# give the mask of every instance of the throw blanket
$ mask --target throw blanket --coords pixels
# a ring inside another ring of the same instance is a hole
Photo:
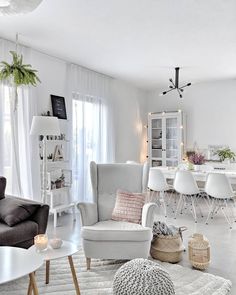
[[[182,231],[186,229],[187,228],[181,228],[176,227],[173,225],[169,225],[169,227],[166,223],[159,221],[155,221],[153,225],[153,240],[155,240],[160,235],[168,236],[169,235],[174,236],[178,234],[180,234],[180,235],[182,239]]]

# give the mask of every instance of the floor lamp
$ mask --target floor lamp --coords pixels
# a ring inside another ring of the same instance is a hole
[[[30,134],[32,135],[43,136],[43,141],[42,139],[43,147],[43,159],[42,180],[42,202],[45,203],[46,201],[47,180],[47,136],[54,135],[60,135],[60,132],[59,121],[57,117],[43,116],[34,116],[32,122]]]

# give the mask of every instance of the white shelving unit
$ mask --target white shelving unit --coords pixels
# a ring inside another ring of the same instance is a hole
[[[51,140],[47,140],[46,144],[47,150],[47,156],[49,157],[47,160],[47,181],[46,202],[50,207],[50,213],[54,215],[54,227],[58,226],[57,225],[57,217],[58,213],[72,209],[73,214],[73,218],[75,221],[75,203],[71,201],[72,170],[68,169],[69,165],[68,154],[68,149],[69,140]],[[55,158],[56,155],[55,150],[59,147],[61,158]],[[39,144],[40,158],[42,154],[41,150],[42,146],[42,142],[40,140]],[[41,174],[42,172],[42,160],[41,158]]]
[[[185,114],[181,111],[177,111],[174,112],[150,113],[148,117],[148,154],[149,162],[151,167],[159,166],[176,167],[182,161],[183,155],[185,148],[185,143],[186,125]]]

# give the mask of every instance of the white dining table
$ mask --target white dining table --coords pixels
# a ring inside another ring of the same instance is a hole
[[[197,171],[191,171],[196,181],[200,181],[205,182],[209,173],[219,173],[224,174],[228,177],[231,184],[236,184],[236,170],[229,170],[214,169],[214,170],[203,171],[205,170]],[[180,169],[179,168],[169,167],[165,167],[159,166],[161,167],[154,167],[151,169],[160,169],[163,173],[166,179],[171,179],[172,181],[175,177],[176,171]]]

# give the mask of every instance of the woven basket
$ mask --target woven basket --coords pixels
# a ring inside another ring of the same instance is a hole
[[[189,260],[193,267],[200,270],[204,270],[207,269],[210,263],[210,246],[209,242],[206,237],[205,237],[201,234],[195,233],[191,239],[190,239],[188,244],[189,252]]]
[[[158,238],[153,241],[151,245],[150,253],[153,258],[165,262],[176,263],[182,260],[182,254],[184,250],[184,248],[181,235],[179,234],[174,235],[176,236],[166,236],[162,235],[158,236]]]

